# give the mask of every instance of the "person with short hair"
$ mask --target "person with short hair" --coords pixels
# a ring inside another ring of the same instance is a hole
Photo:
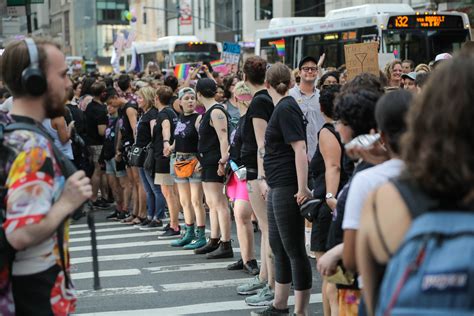
[[[306,141],[306,120],[299,104],[288,93],[291,82],[291,73],[289,68],[283,64],[277,62],[268,69],[266,76],[266,86],[275,105],[275,109],[269,122],[265,134],[265,148],[264,165],[266,180],[270,189],[268,193],[268,216],[270,243],[275,259],[275,297],[272,304],[264,310],[252,312],[251,315],[288,315],[288,300],[291,284],[293,284],[295,291],[295,314],[307,315],[312,284],[312,277],[311,266],[306,252],[305,243],[304,219],[299,212],[299,206],[312,196],[308,186],[308,165]]]
[[[44,119],[62,116],[65,112],[66,92],[71,86],[64,54],[57,43],[45,38],[28,38],[10,42],[0,58],[0,76],[14,98],[10,114],[13,121],[37,127],[41,132],[18,129],[12,132],[5,133],[3,146],[11,151],[7,158],[6,165],[1,166],[3,178],[1,180],[5,188],[4,196],[5,218],[3,225],[6,241],[15,251],[12,266],[1,271],[0,314],[7,316],[15,315],[67,315],[75,312],[76,296],[70,273],[69,236],[70,216],[85,202],[92,196],[92,186],[84,171],[76,171],[73,165],[63,156],[52,149],[53,144],[40,124]],[[42,78],[27,76],[31,66],[36,66]],[[11,287],[6,283],[11,271]]]
[[[405,60],[403,60],[401,66],[402,64],[402,70],[403,74],[407,74],[414,71],[415,65],[414,61],[407,59]]]
[[[417,93],[421,93],[421,92],[429,77],[430,76],[429,73],[424,72],[420,72],[419,74],[418,72],[415,80],[415,84]]]
[[[217,86],[214,80],[207,78],[199,80],[196,86],[197,100],[205,106],[206,111],[201,120],[199,128],[199,140],[198,144],[199,158],[202,169],[201,176],[204,192],[209,209],[209,213],[211,225],[211,237],[206,245],[195,250],[195,254],[206,254],[206,258],[210,259],[229,258],[234,257],[231,240],[231,220],[229,211],[227,198],[223,192],[224,184],[225,166],[228,162],[229,132],[229,123],[228,114],[222,105],[217,103],[214,99],[217,90]]]
[[[415,84],[418,73],[414,72],[410,72],[410,73],[402,75],[403,84],[403,88],[408,91],[415,93],[417,92],[416,84]]]

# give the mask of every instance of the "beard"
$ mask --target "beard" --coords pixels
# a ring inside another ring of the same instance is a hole
[[[44,106],[46,118],[53,119],[58,117],[65,116],[66,113],[66,109],[64,100],[60,100],[61,98],[52,94],[49,90],[45,97],[43,106]]]

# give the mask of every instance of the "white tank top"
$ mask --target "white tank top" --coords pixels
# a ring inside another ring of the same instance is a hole
[[[72,144],[71,140],[64,144],[61,143],[57,130],[54,129],[51,124],[51,119],[45,119],[42,123],[44,127],[48,132],[53,139],[56,146],[63,154],[71,160],[74,160],[72,148]]]

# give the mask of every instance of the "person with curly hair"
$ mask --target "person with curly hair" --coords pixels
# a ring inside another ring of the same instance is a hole
[[[385,71],[388,81],[388,87],[393,87],[400,88],[402,84],[402,79],[401,77],[403,72],[402,67],[402,63],[400,60],[396,59],[386,65]]]

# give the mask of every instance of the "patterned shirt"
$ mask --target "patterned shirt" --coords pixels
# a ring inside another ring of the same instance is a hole
[[[8,190],[6,200],[6,220],[3,226],[6,236],[23,227],[41,222],[46,216],[54,203],[60,196],[65,183],[65,179],[53,154],[51,143],[43,136],[30,131],[18,130],[6,135],[4,143],[18,153],[10,168],[5,186]],[[11,273],[15,276],[26,276],[46,271],[55,265],[62,267],[59,251],[57,233],[37,245],[16,252]],[[55,285],[51,292],[51,306],[55,315],[66,315],[74,311],[76,299],[72,289],[65,288],[65,278],[63,268],[55,277]],[[69,271],[68,235],[69,223],[66,223],[63,237],[64,243],[63,248],[65,253],[66,271]]]

